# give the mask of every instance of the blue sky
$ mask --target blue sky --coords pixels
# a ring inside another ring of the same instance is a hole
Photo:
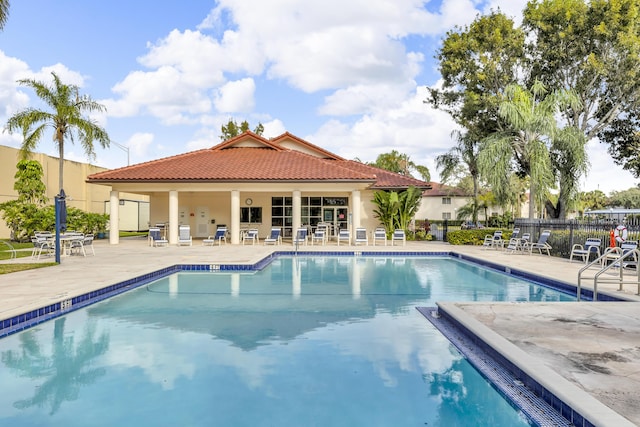
[[[428,166],[434,180],[438,180],[435,157],[451,148],[453,124],[447,115],[424,104],[427,87],[438,84],[439,74],[433,57],[446,30],[469,24],[477,14],[497,8],[518,19],[525,0],[452,0],[430,1],[408,0],[194,0],[183,1],[119,0],[12,0],[8,22],[0,36],[0,122],[4,123],[11,114],[29,106],[39,106],[33,92],[15,84],[17,79],[28,78],[45,81],[53,70],[67,83],[79,84],[81,91],[107,106],[108,113],[95,117],[107,130],[114,141],[129,148],[132,164],[216,145],[220,140],[220,127],[230,119],[265,125],[265,136],[276,136],[287,131],[344,157],[372,161],[378,155],[394,149],[409,155],[414,162]],[[588,144],[592,170],[582,184],[583,189],[622,190],[635,186],[635,179],[612,163],[603,146],[594,140]],[[99,149],[92,163],[111,168],[126,166],[127,153],[114,146],[107,150]],[[88,161],[79,145],[65,144],[66,159]],[[20,136],[0,132],[0,144],[19,147]],[[41,141],[37,151],[57,155],[49,136]]]

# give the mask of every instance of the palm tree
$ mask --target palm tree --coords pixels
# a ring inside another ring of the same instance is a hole
[[[505,131],[493,134],[484,140],[478,159],[482,175],[487,178],[499,200],[504,200],[509,187],[508,180],[513,167],[517,166],[521,175],[529,177],[529,189],[530,195],[529,218],[534,218],[535,205],[542,205],[544,197],[555,182],[550,153],[551,142],[559,134],[555,116],[559,108],[565,106],[572,107],[579,106],[579,100],[570,92],[565,91],[548,94],[543,84],[537,80],[529,91],[518,85],[509,85],[505,91],[506,99],[500,104],[499,114],[509,128]]]
[[[0,29],[1,31],[4,27],[8,18],[10,3],[9,5],[9,0],[0,0]]]
[[[107,109],[86,95],[80,95],[78,86],[63,84],[55,72],[51,72],[53,79],[53,86],[30,79],[18,80],[19,84],[32,88],[41,99],[54,111],[52,112],[32,108],[28,108],[17,113],[8,120],[6,127],[11,134],[20,128],[24,139],[20,150],[23,159],[27,159],[36,147],[47,127],[53,128],[53,138],[59,152],[59,189],[63,189],[64,147],[65,138],[69,137],[73,143],[76,134],[87,156],[91,158],[95,157],[93,141],[98,141],[103,148],[107,148],[111,142],[105,130],[94,121],[83,116],[84,113],[103,112]]]

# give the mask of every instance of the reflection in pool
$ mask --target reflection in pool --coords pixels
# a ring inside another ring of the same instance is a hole
[[[573,300],[567,295],[451,258],[281,257],[262,271],[249,273],[183,273],[170,276],[130,292],[0,340],[2,358],[0,424],[14,426],[161,425],[306,426],[407,425],[416,426],[529,425],[522,415],[501,397],[415,309],[446,300],[469,301],[536,301]]]

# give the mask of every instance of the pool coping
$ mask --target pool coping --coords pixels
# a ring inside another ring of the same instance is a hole
[[[274,251],[252,264],[218,264],[214,263],[202,264],[177,264],[88,292],[73,296],[66,296],[61,300],[33,310],[4,319],[0,319],[0,339],[76,310],[136,288],[171,274],[186,271],[214,272],[219,271],[257,271],[262,269],[279,256],[356,256],[379,257],[441,256],[462,260],[522,279],[538,283],[562,292],[575,295],[577,291],[577,286],[567,282],[533,274],[523,270],[506,266],[483,259],[449,250],[437,251],[383,251],[349,250],[323,251],[287,250],[289,251]],[[443,314],[453,320],[464,333],[471,334],[478,345],[496,354],[498,361],[504,355],[492,348],[490,343],[483,339],[484,335],[474,335],[475,329],[466,324],[480,323],[471,319],[462,322],[449,314],[457,310],[446,311],[443,307]],[[601,290],[598,294],[600,301],[629,301],[622,295],[615,295]],[[582,287],[581,292],[583,300],[590,300],[593,295],[592,289]],[[540,384],[530,375],[522,381],[533,381],[532,385],[534,389]],[[527,373],[527,370],[518,369],[518,364],[513,365],[515,373]],[[504,348],[508,355],[512,354],[511,349],[516,348],[512,343],[510,348]],[[507,358],[505,362],[507,366],[514,363]],[[572,384],[572,392],[579,388]],[[447,304],[437,303],[439,308]],[[563,401],[571,400],[569,395]],[[576,413],[583,413],[575,409]]]

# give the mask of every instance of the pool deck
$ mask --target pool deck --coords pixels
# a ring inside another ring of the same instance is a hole
[[[444,310],[514,362],[553,390],[554,394],[590,419],[596,425],[609,426],[640,425],[640,305],[628,302],[508,303],[490,303],[448,302],[439,304],[439,309]],[[94,242],[96,255],[63,257],[60,265],[48,268],[24,271],[0,276],[0,320],[170,266],[178,264],[255,264],[273,252],[294,250],[290,243],[276,246],[242,245],[203,246],[196,239],[192,247],[149,247],[143,238],[121,239],[120,245],[109,245],[107,240]],[[582,263],[539,255],[512,254],[478,247],[454,246],[438,242],[407,242],[407,246],[301,246],[300,251],[336,252],[340,251],[427,252],[453,252],[574,284]],[[626,284],[622,292],[617,291],[617,283],[599,284],[599,291],[640,302],[637,286]],[[13,262],[32,262],[31,258],[22,258]],[[52,257],[42,257],[41,261],[52,261]]]

